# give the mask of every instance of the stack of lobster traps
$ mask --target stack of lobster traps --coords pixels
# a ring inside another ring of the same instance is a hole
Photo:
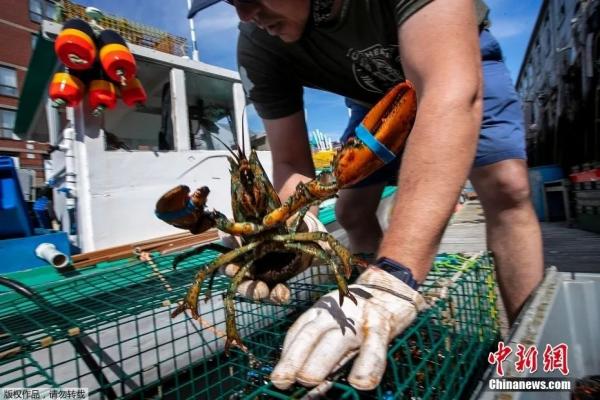
[[[29,287],[15,280],[0,278],[0,387],[53,388],[88,387],[90,399],[214,399],[299,398],[308,394],[307,389],[297,386],[283,393],[272,386],[268,377],[278,358],[285,333],[295,318],[322,295],[336,288],[335,283],[326,268],[316,265],[291,281],[292,301],[283,306],[237,298],[237,326],[250,353],[233,350],[229,356],[224,356],[225,330],[225,312],[223,300],[230,279],[223,276],[215,279],[212,298],[199,306],[200,318],[193,320],[187,316],[169,317],[177,303],[184,295],[197,268],[211,261],[218,253],[208,249],[181,263],[175,271],[171,266],[175,253],[160,256],[158,252],[144,261],[116,262],[112,266],[52,283]],[[399,398],[452,399],[466,394],[476,383],[489,351],[498,340],[499,330],[493,269],[487,254],[468,256],[454,254],[439,256],[423,289],[432,306],[420,314],[414,324],[392,343],[388,352],[388,368],[382,384],[373,392],[359,393],[345,382],[346,370],[337,373],[325,389],[327,398]]]
[[[117,32],[129,43],[145,47],[178,56],[183,56],[187,54],[187,39],[174,35],[150,26],[134,22],[121,17],[105,14],[97,21],[103,28],[113,30]],[[60,22],[72,19],[79,19],[86,20],[87,18],[85,6],[71,2],[70,0],[59,0],[58,5],[60,10],[59,15]]]
[[[600,233],[600,162],[588,163],[572,168],[572,172],[569,176],[573,189],[573,197],[575,204],[576,219],[579,227],[595,232]]]

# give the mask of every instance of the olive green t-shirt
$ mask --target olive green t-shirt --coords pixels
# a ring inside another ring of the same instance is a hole
[[[303,109],[303,86],[315,88],[345,96],[365,104],[374,104],[390,88],[404,79],[398,50],[397,29],[408,17],[433,0],[342,0],[340,14],[334,23],[323,26],[311,26],[296,43],[286,43],[250,23],[241,23],[239,27],[240,33],[238,41],[238,62],[241,78],[247,95],[261,117],[267,119],[282,118]],[[475,0],[480,24],[487,19],[488,9],[481,0]]]

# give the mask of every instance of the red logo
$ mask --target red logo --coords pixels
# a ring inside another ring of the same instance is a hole
[[[500,341],[498,344],[498,350],[495,352],[490,352],[488,358],[488,362],[491,364],[496,364],[496,371],[499,376],[504,376],[504,370],[502,364],[503,360],[504,362],[508,356],[512,353],[512,349],[509,347],[504,345],[504,342]]]
[[[562,374],[566,376],[569,372],[567,356],[568,352],[568,347],[565,343],[561,343],[553,347],[548,343],[543,354],[544,363],[543,361],[543,370],[546,372],[551,372],[555,370],[559,370]]]
[[[543,368],[544,372],[552,372],[556,370],[560,371],[565,376],[569,374],[568,361],[568,345],[563,342],[555,346],[546,345],[543,354]],[[514,363],[516,372],[522,373],[528,371],[530,374],[536,372],[538,367],[538,353],[537,346],[534,345],[527,347],[521,344],[517,344],[517,348],[515,355],[517,359]],[[499,341],[497,352],[490,352],[488,356],[488,362],[493,365],[495,364],[497,373],[500,377],[504,376],[504,372],[503,363],[513,351],[510,346],[506,346],[503,341]]]
[[[537,361],[538,351],[535,345],[531,346],[527,349],[521,344],[516,345],[518,348],[516,354],[518,359],[515,363],[515,368],[517,372],[524,372],[527,368],[530,373],[534,373],[537,369]]]

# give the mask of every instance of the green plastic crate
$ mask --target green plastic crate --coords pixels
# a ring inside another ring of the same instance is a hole
[[[322,295],[335,288],[326,267],[313,267],[291,282],[292,302],[284,307],[238,299],[236,303],[238,327],[251,356],[235,351],[228,357],[223,354],[225,324],[223,298],[229,278],[216,278],[211,301],[200,303],[201,322],[181,316],[172,320],[169,314],[185,293],[197,268],[213,259],[217,253],[208,250],[171,269],[172,256],[156,256],[153,263],[138,262],[123,264],[59,282],[34,287],[39,296],[34,302],[12,291],[0,295],[0,387],[88,387],[91,398],[169,399],[231,399],[302,398],[309,390],[299,386],[285,392],[278,391],[267,380],[277,359],[287,329],[297,316]],[[487,255],[467,259],[459,255],[439,256],[423,290],[429,294],[438,292],[437,285],[455,278],[447,297],[420,314],[414,324],[392,343],[388,355],[388,368],[380,388],[371,392],[358,392],[345,383],[346,370],[337,374],[324,398],[398,398],[453,399],[465,394],[475,385],[490,348],[496,343],[499,334],[493,268]]]

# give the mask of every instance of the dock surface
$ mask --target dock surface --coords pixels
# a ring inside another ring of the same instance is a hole
[[[570,229],[565,222],[541,222],[545,262],[546,266],[556,266],[559,271],[568,272],[600,272],[600,234],[582,230],[575,227]],[[453,217],[443,237],[439,252],[474,252],[486,250],[485,231],[485,219],[479,201],[471,201],[466,203]]]
[[[541,222],[546,267],[555,265],[559,271],[568,272],[600,272],[600,234],[574,228],[567,227],[566,222]],[[458,212],[454,214],[445,232],[438,253],[453,253],[460,252],[474,253],[487,250],[486,239],[486,226],[484,214],[479,201],[473,200],[465,203]],[[329,231],[344,244],[349,245],[345,231],[335,221],[327,226]],[[389,212],[392,200],[387,200],[388,204],[381,210],[380,214]]]

